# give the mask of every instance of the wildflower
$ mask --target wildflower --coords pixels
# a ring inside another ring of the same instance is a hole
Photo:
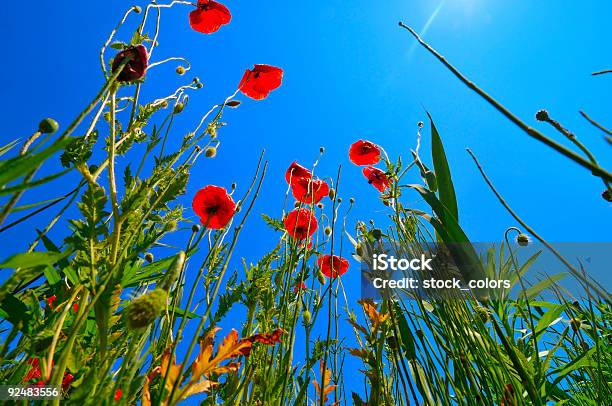
[[[305,208],[300,208],[292,211],[286,216],[283,222],[289,235],[295,239],[302,240],[312,235],[316,231],[318,224],[316,218],[312,212]]]
[[[524,247],[528,245],[531,241],[528,235],[521,233],[518,235],[516,240],[518,245]]]
[[[59,129],[59,125],[58,122],[53,119],[49,118],[46,118],[39,123],[39,132],[49,134],[55,133]]]
[[[297,201],[307,204],[314,204],[318,203],[329,194],[329,186],[325,181],[318,179],[314,180],[306,177],[302,177],[293,182],[292,183],[292,194]]]
[[[257,100],[265,99],[271,91],[277,88],[282,84],[283,70],[275,66],[255,64],[253,70],[247,69],[238,87],[240,91],[250,98]]]
[[[119,401],[121,399],[122,395],[123,392],[121,388],[118,388],[115,392],[113,398],[115,401]]]
[[[30,358],[26,363],[32,367],[30,369],[23,378],[23,383],[27,382],[31,380],[40,378],[42,374],[40,368],[40,362],[38,358]]]
[[[196,10],[191,11],[189,15],[190,25],[195,31],[206,34],[211,34],[217,31],[221,26],[229,23],[232,17],[228,8],[222,4],[212,0],[197,0]]]
[[[294,294],[297,294],[300,290],[304,290],[308,288],[304,282],[299,283],[301,284],[296,284],[296,285],[293,290]]]
[[[389,187],[390,181],[386,173],[380,169],[370,166],[368,166],[362,170],[364,176],[367,178],[368,182],[381,192],[385,192],[385,189]]]
[[[375,144],[369,141],[365,140],[359,140],[352,144],[349,150],[349,158],[354,164],[359,165],[374,165],[380,161],[381,157],[381,152],[379,147]]]
[[[236,204],[224,188],[217,186],[209,185],[197,192],[192,203],[192,208],[200,218],[201,223],[206,227],[212,229],[220,229],[226,226],[236,211]]]
[[[287,183],[292,185],[296,182],[301,178],[307,178],[311,179],[312,175],[311,171],[294,161],[289,167],[286,171],[285,178]]]
[[[115,73],[128,57],[129,59],[116,79],[120,82],[134,82],[144,77],[148,64],[148,55],[146,47],[142,45],[139,45],[127,48],[116,55],[112,64],[112,72]]]
[[[162,289],[157,288],[133,301],[125,308],[124,313],[125,321],[128,328],[132,330],[139,330],[144,328],[153,323],[165,308],[167,300],[167,292]]]
[[[64,391],[66,391],[74,380],[74,376],[73,375],[69,373],[65,373],[61,384],[63,392]]]
[[[52,310],[54,307],[54,303],[57,299],[57,297],[56,295],[52,295],[46,299],[48,305]]]
[[[324,275],[330,278],[335,278],[344,274],[348,270],[349,266],[349,261],[339,256],[333,255],[323,255],[317,260],[317,264],[323,275]]]

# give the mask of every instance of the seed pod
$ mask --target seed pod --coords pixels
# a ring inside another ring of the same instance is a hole
[[[42,133],[51,134],[52,134],[58,131],[59,127],[59,126],[58,122],[53,119],[49,118],[46,118],[39,123],[39,127],[38,131]]]
[[[162,281],[159,286],[159,288],[167,292],[169,291],[171,287],[178,278],[181,271],[183,269],[186,258],[186,255],[184,251],[180,251],[174,259],[167,271]]]
[[[165,308],[167,300],[167,291],[157,288],[152,291],[132,301],[124,310],[125,323],[128,329],[135,331],[139,331],[145,328],[156,320]]]
[[[311,314],[307,308],[302,314],[302,317],[304,325],[309,325],[311,321]]]
[[[208,147],[205,151],[205,156],[208,158],[213,158],[216,156],[217,152],[217,148],[215,147]]]
[[[184,105],[183,103],[179,102],[174,105],[174,109],[173,110],[174,114],[179,114],[183,111],[185,106]]]
[[[525,247],[525,246],[529,245],[530,241],[530,238],[525,234],[522,233],[518,235],[516,240],[519,246]]]

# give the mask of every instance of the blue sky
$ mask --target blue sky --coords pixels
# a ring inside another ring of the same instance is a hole
[[[532,118],[537,110],[544,107],[589,146],[607,168],[611,166],[610,152],[601,135],[577,114],[580,109],[605,123],[609,116],[612,76],[591,77],[591,72],[612,67],[609,22],[612,6],[609,1],[522,1],[450,0],[293,2],[271,1],[262,2],[224,2],[232,10],[233,22],[210,37],[190,30],[187,19],[188,6],[163,11],[160,42],[153,59],[182,55],[191,61],[193,68],[184,78],[177,75],[172,64],[151,70],[142,96],[146,100],[168,94],[197,74],[205,84],[204,90],[192,95],[188,108],[176,121],[176,140],[196,125],[202,113],[234,91],[244,71],[255,63],[268,63],[285,69],[284,85],[263,102],[242,99],[245,103],[225,116],[228,125],[220,133],[222,144],[215,160],[201,160],[194,170],[184,204],[189,207],[194,191],[206,184],[230,185],[234,180],[245,189],[255,168],[260,151],[265,148],[270,165],[263,190],[235,254],[253,262],[276,244],[278,236],[266,228],[258,213],[280,217],[286,188],[282,173],[294,159],[308,166],[318,158],[320,145],[327,149],[318,167],[318,176],[335,176],[339,164],[343,167],[340,196],[357,199],[347,223],[352,230],[356,219],[372,219],[383,225],[387,213],[375,190],[365,182],[360,170],[348,161],[348,146],[361,137],[381,144],[392,157],[408,155],[415,142],[416,122],[426,119],[425,110],[431,112],[444,141],[458,196],[462,226],[473,241],[501,241],[505,228],[515,224],[487,188],[464,148],[471,147],[504,197],[523,218],[550,241],[609,241],[612,223],[609,204],[600,197],[603,187],[598,179],[521,132],[451,75],[444,67],[415,43],[408,33],[397,26],[399,19],[420,31],[430,21],[425,38],[464,73],[527,122],[567,145],[561,136]],[[42,117],[53,116],[65,127],[102,85],[98,59],[99,48],[122,15],[127,2],[38,2],[34,9],[12,1],[3,6],[4,63],[0,65],[2,128],[0,144],[31,134]],[[3,235],[2,258],[18,251],[35,236],[34,221]],[[30,192],[24,202],[54,197],[64,190],[62,182]],[[354,300],[358,297],[359,277],[355,263],[345,282]],[[422,207],[418,196],[406,194],[404,204]],[[35,223],[43,228],[49,216],[41,215]],[[127,29],[118,37],[130,41]],[[429,147],[426,131],[423,150]]]

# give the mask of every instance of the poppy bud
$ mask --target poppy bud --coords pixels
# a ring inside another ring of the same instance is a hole
[[[125,321],[126,325],[130,330],[137,331],[142,329],[153,323],[162,312],[166,306],[167,298],[167,292],[162,289],[157,288],[150,292],[141,296],[133,301],[125,308],[124,313]]]
[[[549,115],[547,111],[543,109],[537,112],[535,118],[536,116],[536,120],[541,121],[548,121],[549,119]]]
[[[612,194],[609,189],[606,189],[602,194],[602,196],[606,201],[611,202],[612,202]]]
[[[330,236],[332,234],[332,230],[331,227],[327,226],[324,230],[325,235]]]
[[[194,224],[192,227],[192,231],[194,234],[199,232],[201,227],[198,224]]]
[[[364,255],[365,251],[365,249],[362,243],[359,243],[356,247],[356,252],[361,258]]]
[[[326,278],[320,270],[318,273],[317,271],[317,275],[316,275],[319,282],[320,283],[323,285],[326,283]]]
[[[323,209],[324,207],[323,203],[318,203],[317,206],[319,209]]]
[[[576,332],[580,329],[581,325],[581,321],[578,319],[574,319],[573,317],[570,321],[570,324],[573,331]]]
[[[237,185],[236,182],[233,182],[231,185],[231,189],[232,191],[236,189]]]
[[[150,263],[154,262],[154,255],[151,253],[146,253],[144,257],[145,261],[148,261],[146,262]]]
[[[138,14],[140,14],[142,12],[142,8],[139,6],[133,6],[133,11]]]
[[[174,109],[173,110],[174,114],[179,114],[183,111],[184,107],[185,107],[183,103],[179,102],[174,105]]]
[[[342,203],[342,199],[340,196],[337,200],[337,201],[339,204]]]
[[[179,75],[183,75],[186,71],[184,67],[182,66],[178,66],[176,69],[176,73]]]
[[[294,207],[297,207],[295,208],[299,207],[301,203],[299,201],[295,201],[294,203]]]
[[[386,342],[390,349],[394,350],[398,348],[398,343],[397,339],[394,335],[392,336],[387,337]]]
[[[372,237],[376,240],[380,240],[382,237],[382,231],[379,229],[373,229],[371,232]]]
[[[330,188],[328,196],[329,196],[330,200],[334,200],[335,198],[335,190],[334,188]]]
[[[167,100],[163,100],[165,101],[161,101],[163,102],[160,104],[162,108],[166,108],[168,107],[168,103]]]
[[[303,321],[304,325],[309,325],[311,321],[311,313],[306,308],[302,314]]]
[[[166,273],[162,282],[160,283],[159,288],[160,288],[167,292],[169,291],[172,285],[178,278],[180,273],[183,268],[186,259],[186,255],[184,251],[180,251],[172,262]]]
[[[205,156],[208,158],[213,158],[216,156],[217,152],[217,148],[215,147],[208,147],[205,151]]]
[[[352,196],[349,201],[351,205],[355,203],[355,200]]]
[[[111,117],[111,116],[110,112],[105,112],[103,115],[104,120],[108,122],[110,121]]]
[[[39,127],[38,131],[42,133],[52,134],[59,130],[59,124],[54,120],[50,118],[46,118],[39,123]]]
[[[325,150],[325,149],[322,145],[320,148],[320,154],[324,154]]]
[[[518,245],[523,247],[527,246],[530,242],[530,238],[525,234],[522,233],[518,235],[516,240]]]
[[[424,124],[422,121],[419,121],[418,123],[418,127],[421,128],[423,128]]]
[[[177,229],[178,224],[176,220],[174,220],[167,222],[164,226],[164,231],[168,232],[173,231]]]
[[[195,149],[196,152],[199,152],[201,149],[202,148],[198,145],[196,145],[194,149]]]
[[[127,48],[116,55],[112,63],[112,72],[115,73],[119,68],[127,60],[117,78],[117,81],[122,82],[134,82],[144,77],[148,64],[148,55],[146,47],[142,45],[138,45],[136,46]]]
[[[199,89],[203,88],[203,84],[200,82],[199,81],[196,85],[196,88]]]
[[[227,102],[226,105],[227,106],[231,108],[236,108],[242,103],[238,100],[231,100]]]

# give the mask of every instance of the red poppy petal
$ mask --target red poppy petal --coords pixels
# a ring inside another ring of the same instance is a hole
[[[201,223],[206,227],[212,229],[219,229],[224,227],[228,224],[235,212],[236,208],[236,204],[224,188],[214,185],[210,185],[198,191],[194,197],[192,204],[192,208],[200,218]]]
[[[294,161],[287,170],[285,174],[285,179],[288,184],[292,184],[296,182],[301,178],[312,178],[312,174],[311,171]]]
[[[211,0],[212,1],[202,1],[198,2],[198,8],[190,12],[189,17],[191,26],[194,30],[202,33],[209,34],[216,32],[221,26],[229,23],[232,17],[228,8],[222,4]]]
[[[239,90],[249,97],[257,100],[261,100],[267,97],[271,91],[276,89],[282,85],[283,70],[277,67],[266,65],[262,65],[256,64],[252,70],[247,69],[238,86]]]
[[[359,140],[352,144],[349,150],[349,158],[354,164],[359,165],[374,165],[379,162],[381,158],[381,154],[380,147],[373,143],[369,141],[365,140]]]

